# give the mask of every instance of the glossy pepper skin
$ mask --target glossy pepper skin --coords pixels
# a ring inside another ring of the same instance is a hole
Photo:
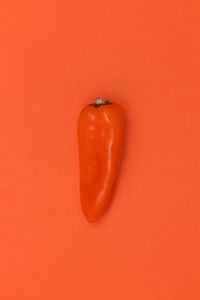
[[[97,98],[96,103],[91,104],[86,106],[80,113],[78,121],[78,138],[79,150],[80,172],[80,194],[82,211],[89,222],[95,222],[103,215],[111,201],[112,191],[117,175],[120,163],[123,143],[124,113],[122,107],[118,104],[107,101]]]

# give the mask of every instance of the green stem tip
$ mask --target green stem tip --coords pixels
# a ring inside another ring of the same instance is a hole
[[[90,105],[97,108],[101,106],[108,105],[112,104],[113,103],[107,100],[105,102],[103,99],[98,97],[97,99],[96,97],[96,102],[91,104]]]

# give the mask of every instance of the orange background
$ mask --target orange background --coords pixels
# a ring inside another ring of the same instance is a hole
[[[130,300],[200,299],[200,189],[199,184],[200,168],[200,0],[173,1],[143,0],[139,1],[105,0],[38,1],[7,0],[0,4],[0,224],[0,300],[7,300],[67,300]],[[78,114],[84,105],[94,100],[98,96],[122,103],[126,112],[126,129],[124,156],[115,198],[112,206],[102,220],[96,224],[88,224],[81,213],[79,201],[79,169],[76,131]]]

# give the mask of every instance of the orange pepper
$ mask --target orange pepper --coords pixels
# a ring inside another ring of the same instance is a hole
[[[116,179],[121,159],[123,139],[124,117],[124,113],[122,107],[118,104],[107,101],[97,98],[95,103],[86,106],[80,113],[78,121],[78,138],[79,150],[80,172],[80,194],[82,211],[89,222],[95,222],[103,215],[110,203],[114,184]]]

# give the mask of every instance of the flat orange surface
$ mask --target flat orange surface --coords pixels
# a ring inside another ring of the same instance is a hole
[[[200,85],[200,0],[170,1],[123,1],[118,0],[22,1],[7,0],[0,3],[0,300],[7,300],[196,300],[200,299]],[[88,224],[81,212],[79,200],[79,170],[77,140],[77,117],[82,107],[98,96],[121,103],[126,111],[126,130],[123,160],[114,201],[106,215],[97,224]]]

